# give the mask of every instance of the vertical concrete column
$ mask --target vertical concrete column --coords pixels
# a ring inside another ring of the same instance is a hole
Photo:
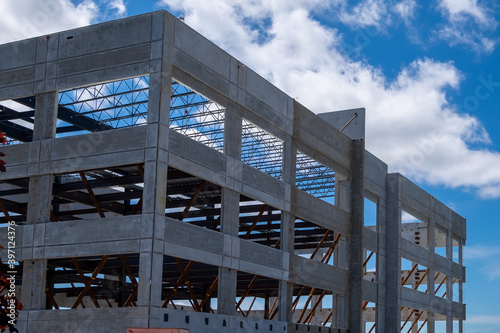
[[[378,286],[378,291],[376,309],[376,332],[381,333],[386,332],[386,325],[385,321],[386,311],[385,290],[386,282],[386,231],[387,227],[386,218],[386,199],[384,195],[384,198],[379,198],[377,204],[377,222],[378,244],[378,251],[376,255],[377,262],[376,263],[376,270],[377,274],[376,279]]]
[[[429,251],[429,262],[432,264],[428,267],[427,282],[427,288],[429,295],[429,303],[432,309],[433,301],[435,297],[435,280],[436,270],[434,269],[435,265],[435,229],[434,208],[434,199],[435,198],[431,197],[430,208],[431,214],[428,222],[427,229],[427,248]],[[435,333],[435,313],[431,311],[427,311],[427,333]]]
[[[237,271],[227,266],[231,267],[230,263],[233,256],[238,256],[239,250],[234,247],[239,246],[239,242],[236,242],[239,228],[239,193],[227,188],[223,188],[222,196],[221,219],[221,231],[224,235],[224,246],[223,261],[226,267],[219,267],[219,277],[217,291],[217,311],[219,314],[234,315],[236,310],[235,306],[236,294]]]
[[[451,230],[447,230],[446,241],[446,257],[451,263],[453,260],[453,241],[452,234]],[[446,299],[453,302],[453,277],[447,275],[446,280]],[[453,333],[453,317],[447,314],[446,319],[446,333]],[[454,313],[451,310],[450,313]]]
[[[219,276],[217,292],[218,301],[217,306],[217,310],[219,314],[232,315],[236,313],[235,305],[236,295],[237,273],[235,269],[229,268],[232,256],[237,257],[240,250],[236,248],[240,242],[233,242],[238,235],[239,227],[239,204],[240,196],[238,192],[229,188],[223,188],[221,202],[221,231],[224,235],[224,250],[223,257],[224,267],[219,267]],[[240,160],[241,154],[242,126],[242,118],[240,113],[234,102],[231,102],[227,109],[225,114],[224,135],[224,152],[226,156],[226,184],[235,184],[241,181],[241,175],[235,168],[238,160]]]
[[[174,23],[173,19],[163,13],[158,12],[153,15],[153,22],[151,36],[151,51],[150,55],[151,71],[149,78],[149,91],[144,172],[144,183],[142,208],[141,237],[138,296],[137,306],[142,307],[148,307],[150,314],[148,320],[149,324],[153,319],[152,309],[161,307],[161,300],[165,223],[166,190],[167,182],[169,131],[169,113],[172,72],[173,39]]]
[[[346,211],[351,211],[351,193],[352,189],[351,182],[345,175],[335,174],[335,205],[340,208]],[[347,328],[349,322],[348,318],[349,314],[349,299],[348,295],[343,295],[337,294],[333,296],[333,303],[332,305],[335,310],[332,316],[332,320],[333,326],[340,328]],[[349,269],[349,262],[348,258],[349,254],[349,237],[342,235],[339,240],[334,252],[334,265],[344,269]]]
[[[283,157],[282,176],[285,183],[285,197],[286,207],[281,213],[281,237],[280,248],[283,254],[283,278],[279,282],[279,286],[278,295],[279,299],[278,308],[278,320],[288,322],[292,322],[293,284],[288,281],[290,272],[295,267],[291,267],[291,259],[294,254],[294,245],[295,235],[294,231],[295,221],[295,216],[291,214],[292,208],[296,201],[292,189],[294,187],[296,179],[296,160],[297,150],[295,146],[293,136],[289,136],[283,143]]]
[[[401,323],[401,268],[400,244],[401,222],[401,206],[400,199],[401,187],[399,174],[388,174],[387,179],[387,190],[386,195],[387,199],[386,214],[386,222],[387,226],[386,231],[386,265],[385,269],[386,279],[386,314],[385,318],[386,332],[399,332]]]
[[[460,266],[463,266],[463,246],[464,242],[463,239],[460,239],[459,244],[458,251],[459,249],[458,256],[458,262]],[[462,278],[459,282],[459,287],[458,291],[459,293],[458,298],[459,304],[463,304],[463,282]],[[463,333],[463,320],[461,317],[459,320],[459,333]],[[465,271],[464,269],[464,273],[465,275]],[[465,305],[462,306],[465,307]],[[465,315],[465,310],[464,313]]]
[[[24,260],[23,273],[22,296],[21,302],[26,310],[45,309],[45,285],[47,265],[47,260],[43,259],[44,254],[43,249],[45,237],[45,223],[50,222],[50,214],[52,195],[52,176],[48,174],[30,176],[29,184],[29,195],[27,213],[27,225],[33,225],[32,252],[29,260]],[[41,93],[36,96],[35,119],[33,131],[33,141],[38,143],[40,148],[38,161],[29,165],[30,173],[34,174],[43,173],[46,169],[48,172],[48,162],[50,159],[52,138],[54,138],[57,118],[57,112],[58,92]]]
[[[351,332],[361,332],[363,321],[362,317],[363,289],[363,266],[364,244],[364,176],[365,154],[365,143],[361,140],[357,140],[353,142],[353,149],[351,179],[351,228],[349,264],[350,290],[350,315],[349,326]]]

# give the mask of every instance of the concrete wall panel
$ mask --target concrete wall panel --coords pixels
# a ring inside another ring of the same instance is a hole
[[[37,39],[34,38],[6,44],[0,45],[0,53],[2,56],[2,61],[0,61],[0,71],[3,71],[16,68],[23,67],[35,64],[36,45]]]
[[[133,239],[138,239],[140,235],[140,229],[141,215],[128,216],[112,218],[89,220],[82,224],[81,221],[68,221],[60,223],[48,223],[46,227],[45,246],[57,245],[78,244],[87,244],[97,242],[110,242]]]
[[[216,73],[229,82],[230,58],[229,54],[224,51],[181,21],[177,20],[175,22],[175,35],[174,46],[185,54],[191,57]],[[174,64],[178,65],[177,61],[181,59],[176,57]]]
[[[0,71],[0,88],[9,87],[14,83],[18,85],[26,83],[31,83],[35,78],[35,66],[30,66],[26,67],[18,68],[6,71]]]
[[[74,74],[66,76],[58,77],[54,84],[54,87],[46,88],[48,90],[61,90],[85,86],[88,85],[101,83],[144,75],[149,74],[150,72],[150,60],[142,62],[127,64],[121,66],[109,67],[98,70],[83,72],[79,74]]]
[[[165,241],[182,245],[212,253],[222,253],[223,249],[223,234],[218,232],[192,225],[186,222],[183,222],[166,217],[165,220],[166,225],[165,228]]]
[[[305,192],[295,188],[291,190],[295,192],[293,196],[297,199],[295,200],[292,213],[300,218],[314,223],[337,232],[347,235],[351,234],[350,219],[350,214],[343,210]]]
[[[58,61],[57,74],[59,76],[73,75],[79,73],[98,70],[99,69],[117,66],[122,66],[127,64],[144,62],[149,60],[150,56],[150,43],[145,44],[135,45],[114,50],[103,52],[90,54],[88,55],[65,59]]]
[[[348,271],[343,269],[307,259],[296,255],[292,255],[291,260],[290,281],[296,283],[332,291],[336,293],[348,293],[349,287],[349,282]]]
[[[125,19],[114,21],[111,24],[107,23],[66,31],[60,33],[58,58],[61,59],[88,54],[149,42],[151,38],[151,27],[152,13],[134,17],[133,19]]]

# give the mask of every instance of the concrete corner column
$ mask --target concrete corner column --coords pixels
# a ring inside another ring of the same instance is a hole
[[[288,281],[290,272],[295,268],[291,266],[291,259],[294,254],[295,230],[295,217],[289,210],[281,210],[281,236],[280,249],[283,251],[284,273],[283,279],[279,280],[279,285],[278,296],[279,300],[278,311],[278,317],[273,318],[281,321],[292,322],[293,284]],[[293,137],[291,135],[283,144],[283,156],[282,177],[285,184],[285,200],[287,207],[284,208],[291,210],[295,200],[292,189],[296,181],[296,159],[297,151],[295,146]]]
[[[21,301],[25,309],[30,310],[35,310],[44,309],[46,305],[45,287],[47,266],[47,260],[43,259],[42,247],[44,243],[45,233],[45,228],[44,224],[50,221],[50,217],[52,196],[52,175],[41,175],[39,176],[31,176],[29,182],[29,191],[27,215],[27,225],[34,225],[34,229],[32,243],[32,251],[29,259],[24,261],[23,272],[23,280]],[[40,162],[46,161],[50,158],[51,145],[50,140],[55,137],[57,114],[58,92],[51,92],[47,93],[36,95],[35,120],[33,131],[33,141],[40,141],[40,151],[38,165],[38,170],[40,167]]]
[[[363,332],[362,328],[363,322],[362,318],[363,288],[363,269],[364,235],[364,176],[365,154],[365,143],[361,140],[355,140],[353,144],[352,169],[351,176],[351,230],[349,260],[350,294],[349,321],[350,332]]]
[[[401,214],[401,205],[400,196],[401,191],[400,174],[388,174],[387,179],[387,188],[386,195],[387,199],[386,214],[386,265],[385,269],[386,279],[386,314],[385,318],[386,332],[399,332],[401,323],[401,265],[400,252]]]
[[[232,261],[233,251],[233,245],[232,238],[237,237],[239,229],[239,193],[236,192],[227,188],[222,188],[222,195],[221,218],[221,232],[225,235],[224,250],[223,256],[230,260],[222,260],[227,262]],[[217,310],[218,314],[231,315],[235,315],[236,311],[235,303],[236,295],[237,271],[228,267],[219,267],[219,277],[217,291],[218,302],[217,303]]]
[[[429,304],[433,305],[433,301],[435,297],[435,280],[436,270],[434,269],[435,265],[435,225],[435,218],[431,214],[427,227],[427,248],[429,251],[430,256],[428,259],[431,264],[427,271],[427,288],[429,296]],[[435,313],[431,311],[427,311],[427,333],[435,333]],[[432,212],[434,210],[434,203],[435,201],[433,197],[431,197],[430,207]]]

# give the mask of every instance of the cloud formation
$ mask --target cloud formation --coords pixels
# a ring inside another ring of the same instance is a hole
[[[440,27],[437,32],[439,38],[449,43],[450,46],[463,45],[470,48],[477,53],[491,53],[495,48],[498,41],[492,32],[496,29],[498,23],[488,8],[484,6],[479,5],[476,0],[439,0],[438,8],[443,16],[449,21]],[[486,36],[489,34],[493,36]]]
[[[427,58],[417,59],[401,70],[395,79],[389,80],[377,69],[364,62],[354,61],[341,51],[342,37],[336,30],[321,25],[311,14],[315,9],[315,3],[301,2],[301,6],[276,7],[264,1],[253,1],[251,7],[243,6],[236,1],[219,0],[209,6],[202,0],[183,1],[177,0],[162,0],[171,9],[184,13],[185,22],[234,55],[310,109],[316,113],[358,107],[367,107],[367,148],[390,165],[390,171],[399,171],[412,178],[429,184],[474,189],[482,197],[495,198],[500,196],[500,171],[489,167],[500,164],[500,153],[488,149],[490,139],[479,120],[464,111],[463,106],[450,103],[447,93],[450,89],[458,89],[463,76],[452,62],[442,62]],[[400,10],[409,18],[413,2],[404,1]],[[473,94],[463,101],[469,107],[478,98]],[[485,148],[471,148],[472,143]],[[260,35],[266,35],[265,41],[259,40]],[[213,24],[206,24],[208,17]],[[464,177],[472,173],[476,177]]]
[[[83,26],[98,22],[105,19],[111,19],[125,16],[127,12],[123,0],[86,0],[80,1],[76,4],[70,0],[25,0],[21,1],[0,1],[0,11],[3,15],[0,21],[0,43],[5,43],[13,41],[42,35]]]

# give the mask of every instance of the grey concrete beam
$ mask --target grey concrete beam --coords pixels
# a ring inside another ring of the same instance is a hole
[[[67,332],[84,333],[93,332],[100,333],[109,332],[109,327],[121,331],[125,332],[128,327],[143,327],[147,325],[147,309],[134,307],[135,308],[103,308],[95,309],[59,310],[29,311],[27,315],[29,319],[26,332]]]
[[[300,256],[294,255],[291,258],[290,281],[295,283],[332,291],[336,293],[348,294],[349,290],[349,275],[347,270],[321,263],[317,261],[304,258]]]
[[[127,19],[123,19],[66,31],[59,33],[59,44],[58,59],[62,59],[100,52],[143,43],[151,41],[151,28],[152,12]]]
[[[98,168],[104,166],[111,166],[132,164],[144,161],[144,155],[146,126],[140,126],[131,128],[119,129],[67,137],[54,139],[52,142],[51,158],[51,172],[55,173],[71,171],[82,169],[89,169]]]
[[[312,222],[321,226],[341,233],[344,235],[350,235],[352,226],[350,222],[351,214],[341,209],[311,195],[294,187],[292,189],[293,197],[297,199],[293,201],[292,213],[299,218]]]
[[[164,239],[168,242],[175,244],[182,245],[186,247],[190,247],[194,250],[203,251],[215,254],[222,255],[223,251],[224,237],[222,233],[216,231],[210,230],[193,225],[166,217],[165,218],[165,232]],[[169,254],[173,249],[167,246],[168,250],[165,254]],[[188,258],[184,256],[180,256],[186,259],[192,259],[192,257]],[[222,264],[219,260],[218,265]],[[190,251],[185,253],[188,255]]]

